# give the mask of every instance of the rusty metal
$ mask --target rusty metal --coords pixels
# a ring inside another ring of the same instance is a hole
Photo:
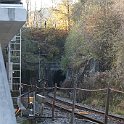
[[[71,124],[74,124],[75,122],[75,116],[74,118],[75,110],[76,98],[76,90],[77,84],[76,86],[77,79],[77,75],[76,78],[74,82],[73,93],[73,100],[72,109],[72,113]]]
[[[55,84],[54,93],[53,101],[52,106],[52,120],[54,120],[55,116],[54,117],[55,110],[55,106],[56,94],[57,88],[57,84]]]
[[[107,124],[108,122],[108,118],[109,106],[109,102],[111,89],[109,87],[109,83],[108,86],[107,93],[106,104],[105,113],[104,124]]]
[[[74,112],[75,116],[82,119],[82,118],[85,119],[89,120],[93,122],[95,122],[99,124],[104,124],[104,123],[96,119],[91,118],[87,116],[80,114],[82,113]],[[60,103],[56,102],[55,107],[62,110],[66,111],[70,113],[72,113],[72,111],[71,107],[69,107]],[[47,101],[47,104],[50,105],[51,105],[51,101]]]
[[[104,116],[105,114],[105,112],[99,110],[93,109],[83,106],[75,104],[75,108],[82,110],[88,111],[95,114],[96,112],[96,114],[100,114]],[[112,114],[108,114],[108,117],[111,118],[116,119],[122,121],[124,121],[124,118],[122,117],[117,116]],[[72,102],[67,102],[66,100],[66,102],[57,98],[56,97],[56,101],[57,101],[69,106],[72,106]],[[54,98],[52,96],[48,96],[48,98]]]

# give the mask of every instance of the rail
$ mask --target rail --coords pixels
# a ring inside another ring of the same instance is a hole
[[[36,91],[36,93],[44,92],[43,93],[43,95],[45,91],[53,90],[51,91],[55,92],[52,94],[54,94],[52,104],[52,117],[54,121],[55,116],[54,116],[56,100],[56,96],[57,90],[61,90],[66,91],[64,90],[71,91],[72,91],[72,94],[74,90],[76,91],[75,94],[73,94],[73,99],[73,104],[71,104],[72,108],[74,114],[73,114],[72,115],[72,120],[74,119],[74,115],[76,113],[74,113],[75,109],[77,106],[75,102],[76,96],[76,92],[79,91],[94,92],[101,91],[105,91],[106,97],[106,102],[105,111],[101,112],[102,111],[93,110],[95,111],[93,112],[97,112],[103,115],[104,115],[104,124],[107,124],[108,122],[108,118],[111,118],[109,117],[120,120],[124,122],[124,118],[122,117],[117,116],[110,114],[109,113],[109,105],[110,107],[109,103],[110,99],[110,94],[113,92],[121,93],[124,94],[124,92],[122,91],[116,90],[118,89],[110,88],[108,85],[108,88],[98,89],[84,89],[73,87],[75,88],[65,88],[57,87],[57,85],[54,86],[56,87],[48,87],[48,88],[44,86],[42,87],[44,88],[37,87],[39,86],[31,85],[27,85],[28,87],[32,87],[34,89],[30,92]],[[23,84],[25,87],[26,85],[27,84]],[[90,109],[89,109],[89,110],[94,111]],[[25,94],[21,95],[24,96],[24,95]],[[27,94],[29,93],[24,93]],[[71,122],[73,123],[73,121]]]

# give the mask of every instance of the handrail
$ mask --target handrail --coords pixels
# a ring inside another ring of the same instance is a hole
[[[90,92],[91,90],[91,92],[102,91],[106,91],[107,89],[108,88],[100,89],[93,90],[91,89],[86,89],[76,88],[76,90],[86,91]]]
[[[110,88],[111,90],[112,91],[120,93],[123,93],[124,95],[124,91],[121,91],[116,89]]]
[[[46,89],[44,90],[51,90],[55,88],[56,87],[47,87],[41,88],[35,85],[21,84],[24,86],[32,87],[40,90]],[[76,90],[85,91],[89,92],[92,91],[90,92],[102,91],[106,91],[107,89],[108,88],[98,89],[86,89],[76,88]],[[69,88],[57,87],[57,89],[62,90],[72,90],[75,88],[70,87],[72,88]],[[121,91],[117,89],[111,88],[110,89],[110,90],[115,92],[122,93],[124,94],[124,91]],[[31,90],[30,92],[32,92]]]
[[[29,94],[30,93],[34,92],[36,90],[31,90],[33,91],[30,91],[20,95],[19,97],[22,97]]]

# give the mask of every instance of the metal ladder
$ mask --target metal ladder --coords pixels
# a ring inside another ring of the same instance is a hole
[[[8,61],[9,65],[8,70],[9,68],[8,75],[10,89],[12,92],[13,101],[14,105],[17,105],[17,98],[20,94],[21,96],[21,86],[22,88],[21,83],[21,29],[18,34],[15,36],[14,37],[10,42],[8,48]]]

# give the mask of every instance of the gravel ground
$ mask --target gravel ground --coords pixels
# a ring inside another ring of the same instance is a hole
[[[55,120],[54,121],[50,118],[43,118],[36,121],[38,122],[32,124],[70,124],[71,118],[71,114],[70,113],[66,113],[57,109],[55,111]],[[52,113],[51,108],[47,106],[44,107],[43,117],[51,117]],[[75,118],[75,123],[73,124],[96,124],[96,123],[88,121],[89,120],[84,120]],[[18,123],[16,124],[30,124],[26,119],[18,117],[17,120]],[[121,123],[113,122],[109,120],[108,124],[119,124]],[[96,118],[98,118],[97,116]],[[122,124],[124,124],[123,122]]]
[[[55,117],[59,117],[54,119],[56,120],[52,121],[52,119],[46,119],[42,122],[38,124],[70,124],[71,118],[71,114],[70,113],[66,113],[56,109],[55,112]],[[90,122],[86,120],[82,120],[75,118],[75,124],[96,124],[91,122]],[[52,112],[51,114],[51,108],[47,107],[45,107],[44,112],[46,114],[42,115],[47,117],[51,116]]]
[[[56,109],[55,112],[55,120],[54,121],[50,118],[46,118],[38,120],[37,121],[37,122],[33,124],[70,124],[71,118],[71,114],[70,113],[66,113],[62,111]],[[51,117],[52,113],[51,108],[47,106],[45,106],[44,111],[43,117]],[[75,124],[95,124],[95,123],[85,120],[83,120],[75,118]],[[17,120],[18,123],[16,124],[29,124],[27,120],[23,118],[18,117]]]

